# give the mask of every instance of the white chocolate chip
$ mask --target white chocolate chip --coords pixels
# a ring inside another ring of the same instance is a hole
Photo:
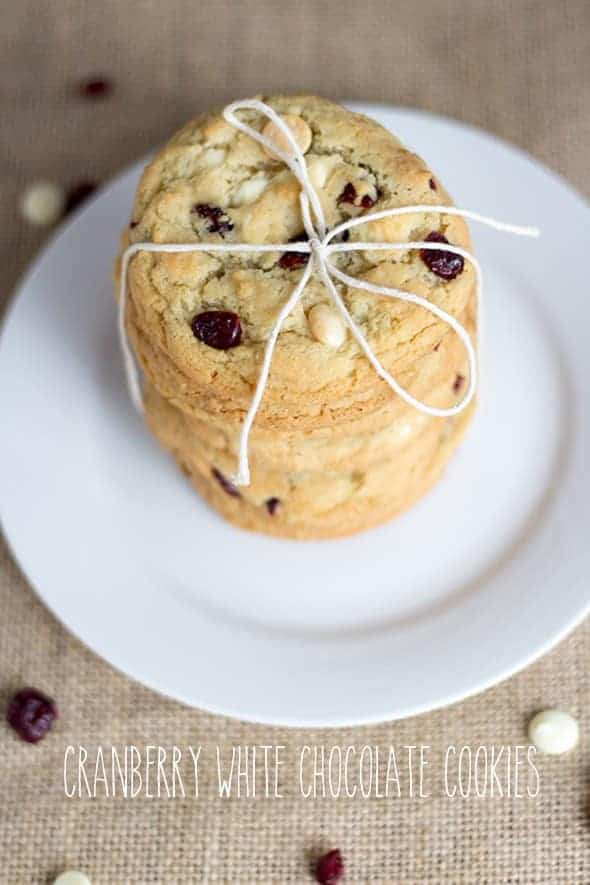
[[[301,117],[296,115],[287,114],[280,115],[282,121],[287,125],[302,153],[305,154],[311,145],[312,137],[312,133],[310,128],[306,121]],[[292,147],[278,127],[271,120],[262,129],[262,134],[276,145],[279,149],[288,154],[292,154]],[[270,156],[274,157],[274,154],[264,148],[265,152]]]
[[[308,316],[308,321],[311,333],[316,340],[335,348],[340,347],[344,341],[346,336],[346,330],[342,321],[332,308],[324,304],[317,304],[310,309]]]
[[[65,204],[65,195],[63,189],[57,184],[47,181],[38,181],[29,186],[25,191],[21,199],[20,205],[21,211],[26,220],[36,226],[49,226],[58,221],[63,212]]]
[[[268,178],[262,175],[258,175],[243,182],[234,193],[231,201],[233,206],[238,206],[255,202],[266,188],[269,182]]]
[[[571,750],[577,745],[579,738],[579,726],[577,720],[568,713],[553,709],[549,709],[536,714],[530,722],[528,732],[530,740],[540,752],[553,755],[565,753]]]
[[[204,151],[201,157],[202,164],[207,167],[213,167],[221,165],[225,159],[226,151],[221,148],[211,148]]]
[[[323,188],[330,174],[334,168],[340,161],[338,157],[332,156],[318,156],[311,158],[307,164],[309,175],[313,185],[317,188]]]
[[[86,875],[77,871],[68,871],[59,875],[53,885],[91,885],[90,881]]]

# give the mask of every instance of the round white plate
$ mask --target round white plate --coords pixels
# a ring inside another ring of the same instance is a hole
[[[465,125],[412,111],[362,106],[431,162],[460,206],[544,229],[540,241],[525,240],[472,225],[475,248],[484,268],[487,325],[481,405],[472,429],[441,483],[409,513],[388,525],[346,540],[312,543],[285,542],[234,530],[206,507],[145,430],[127,398],[116,338],[110,275],[120,229],[128,217],[141,164],[120,176],[59,232],[25,278],[8,317],[0,350],[0,399],[3,421],[0,443],[0,497],[5,533],[20,565],[44,601],[69,629],[116,667],[157,690],[192,705],[254,721],[301,726],[357,724],[404,717],[458,700],[503,679],[545,651],[579,621],[588,607],[590,548],[588,544],[590,423],[587,266],[589,217],[586,205],[562,181],[517,150]]]

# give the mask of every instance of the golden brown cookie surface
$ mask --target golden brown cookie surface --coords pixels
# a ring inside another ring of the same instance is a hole
[[[302,266],[285,264],[282,254],[198,253],[166,254],[141,253],[132,260],[129,275],[131,311],[139,333],[175,377],[173,385],[188,408],[203,395],[219,406],[246,409],[259,371],[263,348],[278,313],[302,273]],[[206,115],[184,127],[145,170],[135,203],[129,241],[239,243],[287,242],[303,234],[296,179],[285,166],[271,157],[250,137],[235,130],[219,113]],[[278,113],[304,120],[312,136],[305,157],[329,226],[370,211],[406,205],[451,202],[426,166],[377,123],[318,97],[265,98]],[[265,415],[321,415],[326,406],[346,411],[353,401],[368,402],[392,395],[365,359],[349,332],[321,337],[314,328],[313,315],[318,305],[332,311],[328,294],[320,280],[313,276],[299,305],[286,320],[273,358],[272,370],[260,414]],[[400,374],[414,366],[447,331],[447,327],[422,308],[358,290],[342,288],[347,307],[385,368]],[[452,280],[444,280],[430,269],[418,251],[345,253],[330,259],[349,275],[414,292],[459,318],[473,292],[474,274],[468,265]],[[350,232],[350,240],[419,240],[442,232],[452,244],[469,247],[468,231],[461,218],[421,212],[358,226]],[[221,350],[195,335],[195,320],[212,312],[233,313],[240,319],[239,345]],[[262,130],[266,121],[256,112],[242,114],[248,123]]]

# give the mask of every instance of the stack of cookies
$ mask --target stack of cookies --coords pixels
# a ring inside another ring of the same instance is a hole
[[[285,537],[312,539],[343,536],[385,521],[407,508],[437,481],[471,417],[471,406],[455,417],[432,417],[407,404],[377,375],[338,314],[322,282],[313,274],[298,305],[287,318],[277,341],[268,382],[249,440],[251,484],[238,488],[230,480],[236,470],[239,434],[259,376],[265,344],[278,314],[310,259],[307,252],[141,252],[129,264],[126,306],[126,333],[145,375],[144,401],[147,424],[203,497],[229,521],[242,527]],[[282,161],[224,120],[220,112],[201,116],[184,127],[144,170],[122,246],[138,242],[275,244],[304,239],[297,181]],[[428,167],[376,122],[316,96],[263,98],[284,119],[300,146],[329,228],[369,211],[415,205],[451,205],[450,198]],[[338,285],[344,303],[382,365],[416,400],[446,409],[463,397],[468,376],[466,349],[448,325],[417,305]],[[343,252],[331,256],[333,265],[353,277],[415,293],[454,316],[474,337],[475,281],[474,269],[457,254],[439,249],[402,250]],[[397,242],[428,241],[470,248],[467,226],[460,217],[422,211],[360,224],[349,231],[349,241]],[[272,124],[254,110],[239,114],[248,124],[272,137]]]

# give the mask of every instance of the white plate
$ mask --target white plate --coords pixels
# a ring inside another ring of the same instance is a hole
[[[586,205],[558,178],[515,149],[464,125],[412,111],[363,106],[431,162],[460,205],[508,220],[542,226],[543,238],[534,242],[471,226],[486,281],[487,337],[481,407],[467,439],[441,483],[408,514],[386,526],[346,540],[315,543],[283,542],[234,530],[204,506],[142,426],[127,398],[116,340],[110,274],[120,226],[127,220],[140,165],[120,176],[58,233],[26,277],[7,320],[0,352],[0,399],[4,426],[0,442],[0,497],[6,534],[19,563],[46,604],[85,643],[125,673],[188,704],[250,720],[304,726],[355,724],[403,717],[453,702],[499,681],[544,652],[580,620],[589,605],[588,458],[590,439],[587,257],[589,220]]]

